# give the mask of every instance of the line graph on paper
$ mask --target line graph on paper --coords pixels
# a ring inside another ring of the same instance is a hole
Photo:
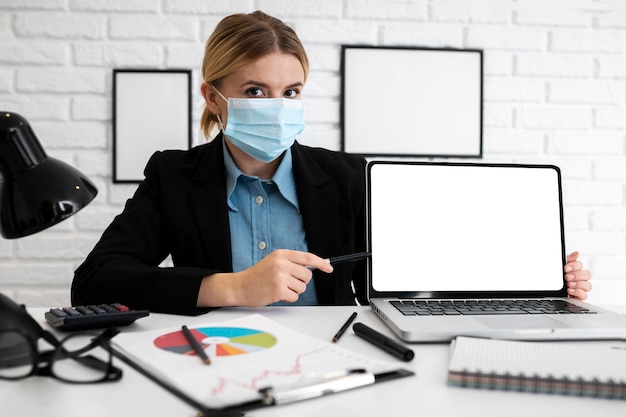
[[[209,368],[216,368],[211,370],[197,369],[198,374],[181,382],[183,389],[208,404],[218,407],[254,399],[259,397],[258,391],[264,387],[286,385],[349,369],[380,369],[378,361],[358,355],[333,344],[301,336],[294,338],[287,336],[284,331],[273,332],[279,335],[276,345],[270,349],[250,355],[216,357]]]
[[[115,345],[155,374],[175,385],[198,401],[212,407],[221,407],[259,398],[259,389],[270,386],[285,385],[330,373],[352,369],[365,369],[375,372],[397,369],[397,365],[360,355],[330,343],[296,332],[258,314],[254,314],[246,317],[226,322],[197,325],[191,329],[198,340],[203,342],[207,352],[212,352],[211,365],[205,367],[195,355],[190,355],[188,346],[175,335],[180,333],[180,328],[119,334],[114,340]],[[235,344],[243,340],[254,348],[238,346],[237,351],[227,351]],[[221,347],[226,349],[219,354]]]
[[[211,388],[210,397],[218,397],[229,390],[233,386],[239,389],[256,391],[268,385],[268,381],[274,378],[280,378],[299,379],[303,377],[302,359],[313,354],[318,353],[321,349],[298,355],[297,355],[293,363],[284,367],[283,369],[259,369],[258,374],[254,375],[250,374],[246,380],[241,380],[234,377],[219,377],[216,385]]]

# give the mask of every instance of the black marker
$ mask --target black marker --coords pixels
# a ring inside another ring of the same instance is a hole
[[[398,358],[405,361],[411,361],[414,357],[414,352],[410,349],[390,338],[367,326],[361,323],[355,323],[353,326],[353,330],[355,334],[376,346]]]

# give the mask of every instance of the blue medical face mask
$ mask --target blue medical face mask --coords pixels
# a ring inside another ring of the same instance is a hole
[[[278,98],[231,98],[227,99],[213,86],[214,90],[228,103],[228,121],[225,129],[218,114],[218,120],[225,136],[236,146],[250,156],[263,162],[271,162],[277,158],[294,143],[296,136],[304,130],[304,115],[303,104],[301,100]]]

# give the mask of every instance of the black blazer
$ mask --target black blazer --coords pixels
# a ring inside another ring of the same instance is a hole
[[[223,140],[220,134],[214,141],[188,150],[155,152],[146,166],[144,179],[121,213],[113,221],[82,265],[76,270],[72,286],[72,304],[77,305],[117,302],[125,304],[131,308],[178,314],[196,314],[207,310],[195,308],[202,277],[217,272],[232,272],[230,233],[225,186],[225,172],[222,147]],[[295,143],[292,147],[294,177],[309,251],[325,258],[366,250],[365,223],[365,160],[359,156],[308,147]],[[366,302],[366,261],[337,265],[332,275],[315,271],[315,284],[320,304],[354,305],[356,296],[361,303]],[[170,253],[175,266],[167,268],[157,267]]]

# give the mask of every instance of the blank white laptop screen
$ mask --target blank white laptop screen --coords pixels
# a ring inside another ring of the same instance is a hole
[[[371,266],[372,289],[378,292],[415,292],[558,291],[563,288],[563,260],[564,255],[560,179],[559,168],[552,166],[500,164],[393,163],[373,162],[368,169]]]

